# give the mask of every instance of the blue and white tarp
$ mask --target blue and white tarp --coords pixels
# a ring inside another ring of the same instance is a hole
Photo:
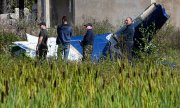
[[[38,41],[38,37],[29,34],[25,34],[27,35],[27,41],[22,41],[12,42],[16,45],[25,50],[25,52],[28,57],[35,58],[36,56],[36,46]],[[82,59],[82,51],[83,53],[82,46],[80,45],[80,41],[82,41],[83,37],[84,36],[72,36],[71,39],[69,57],[68,55],[68,60],[74,61],[78,61]],[[104,34],[98,35],[95,37],[93,49],[92,56],[93,60],[98,60],[100,58],[103,53],[104,48],[108,41],[105,37],[111,33],[106,33],[108,34]],[[56,44],[56,37],[49,37],[48,40],[47,44],[48,46],[48,50],[47,57],[57,57],[57,50],[58,46]]]

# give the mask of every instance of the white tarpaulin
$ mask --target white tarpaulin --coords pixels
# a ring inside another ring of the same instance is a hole
[[[26,55],[32,58],[35,58],[36,56],[36,46],[38,42],[38,37],[28,34],[26,34],[27,36],[27,41],[19,41],[13,42],[13,43],[26,51]],[[56,38],[54,37],[50,37],[52,38],[48,38],[47,46],[48,44],[48,50],[47,57],[57,57],[57,50],[58,46],[56,44]],[[75,48],[71,45],[70,44],[70,49],[69,53],[68,60],[74,61],[81,60],[82,58],[82,56],[80,52]]]

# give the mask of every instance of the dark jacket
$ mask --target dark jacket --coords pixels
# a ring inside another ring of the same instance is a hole
[[[82,39],[81,45],[85,46],[86,45],[93,45],[95,36],[95,34],[92,29],[88,29],[85,35],[84,36],[83,41]]]
[[[60,44],[65,45],[70,44],[70,42],[72,34],[72,26],[71,26],[67,24],[63,24],[57,27],[57,33],[58,35],[56,40],[56,44]]]
[[[117,36],[117,37],[124,36],[126,41],[133,41],[135,29],[134,26],[134,24],[132,24],[130,25],[124,26],[115,33]]]
[[[123,32],[124,37],[125,35],[125,40],[128,41],[133,41],[135,29],[133,24],[126,26],[126,28]]]

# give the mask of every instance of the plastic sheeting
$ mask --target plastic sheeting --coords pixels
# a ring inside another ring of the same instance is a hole
[[[12,42],[16,45],[25,50],[25,52],[28,57],[35,58],[36,56],[36,46],[38,41],[38,37],[29,34],[25,34],[27,35],[27,41],[22,41]],[[72,36],[71,39],[70,46],[70,50],[68,58],[68,60],[75,61],[73,60],[78,61],[82,59],[82,52],[83,52],[81,44],[80,46],[80,41],[82,41],[83,37],[84,36]],[[94,42],[92,56],[92,60],[97,60],[102,56],[104,48],[108,41],[105,37],[111,33],[107,33],[105,34],[101,34],[96,36]],[[48,50],[47,57],[57,57],[57,51],[56,38],[54,37],[49,37],[48,40],[47,44],[48,46]]]

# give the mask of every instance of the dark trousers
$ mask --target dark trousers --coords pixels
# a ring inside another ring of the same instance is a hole
[[[43,45],[39,45],[38,51],[39,59],[41,60],[42,59],[46,59],[48,49],[47,46]]]
[[[132,41],[126,41],[126,53],[129,61],[132,61],[133,57],[133,56],[132,53],[133,55],[133,50],[134,42]]]

